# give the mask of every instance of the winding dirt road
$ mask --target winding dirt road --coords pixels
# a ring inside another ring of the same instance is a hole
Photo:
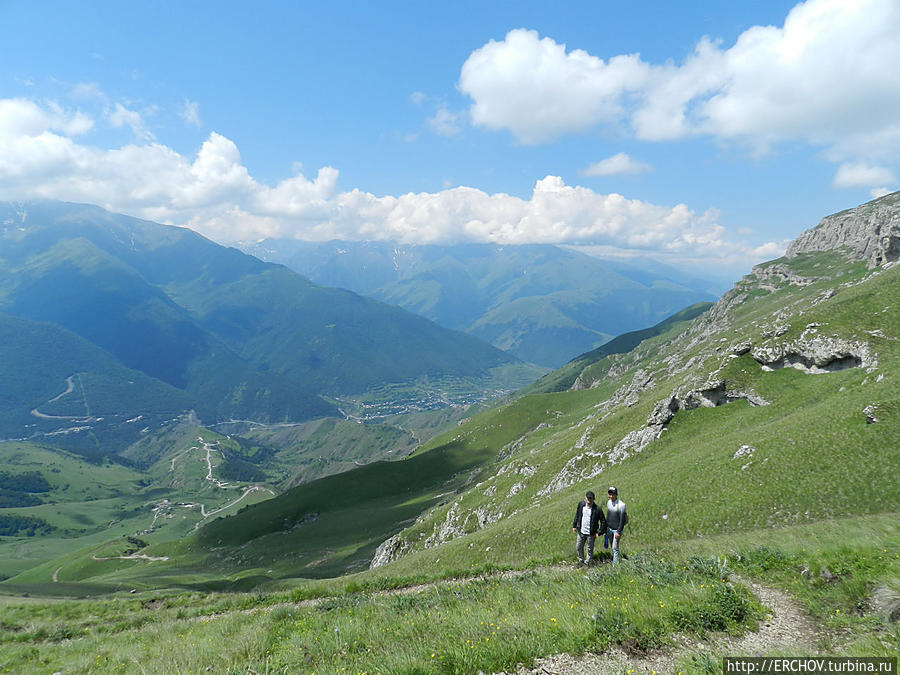
[[[86,399],[84,397],[84,391],[82,385],[82,394],[83,402],[85,407],[86,415],[82,416],[75,416],[53,415],[40,412],[38,408],[34,408],[29,412],[32,416],[43,419],[61,420],[79,423],[83,423],[95,420],[91,415]],[[77,373],[66,378],[67,388],[62,392],[42,405],[48,405],[53,403],[73,392],[75,388],[74,379],[77,375]]]

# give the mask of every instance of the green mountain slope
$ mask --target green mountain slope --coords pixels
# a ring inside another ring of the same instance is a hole
[[[650,325],[692,303],[712,299],[706,284],[660,268],[657,272],[628,265],[607,263],[574,250],[542,245],[504,246],[483,245],[431,246],[405,246],[376,242],[334,242],[318,243],[282,240],[267,240],[244,248],[263,259],[281,262],[320,283],[342,287],[406,308],[449,328],[466,331],[525,360],[554,368],[616,335]]]
[[[46,432],[69,429],[91,423],[102,439],[109,425],[97,424],[97,418],[124,423],[136,417],[144,417],[131,425],[131,438],[135,440],[141,428],[167,418],[192,405],[192,399],[185,392],[136,370],[126,368],[110,354],[88,341],[58,326],[0,314],[0,436],[30,435],[35,429]]]
[[[669,332],[673,337],[680,330],[685,328],[684,324],[694,319],[712,307],[712,303],[698,303],[680,311],[652,327],[623,334],[614,338],[598,348],[577,357],[564,366],[546,375],[524,390],[523,393],[544,393],[561,391],[572,388],[583,388],[577,384],[580,375],[590,373],[589,366],[596,364],[609,355],[629,352],[645,340]]]
[[[429,321],[401,309],[365,298],[348,291],[316,286],[284,267],[269,265],[262,271],[210,289],[204,279],[169,287],[172,295],[197,318],[200,323],[260,369],[285,375],[293,381],[304,382],[313,390],[333,394],[360,392],[380,383],[407,381],[420,376],[452,374],[463,376],[485,374],[489,369],[513,361],[511,357],[470,336],[444,329]]]
[[[206,419],[235,416],[264,419],[304,418],[331,412],[331,408],[313,395],[309,388],[302,388],[276,376],[264,375],[196,323],[192,317],[160,290],[150,284],[133,268],[85,238],[58,239],[50,249],[27,258],[19,268],[7,267],[7,279],[12,284],[3,309],[12,314],[61,326],[98,345],[125,365],[187,392],[192,406]]]
[[[755,654],[764,634],[766,649],[778,653],[894,656],[900,643],[894,611],[900,589],[900,486],[894,478],[900,469],[900,318],[895,310],[900,299],[900,193],[842,214],[843,224],[824,226],[821,237],[834,241],[837,227],[861,231],[835,248],[819,248],[819,236],[783,258],[757,267],[711,308],[690,320],[680,316],[631,350],[583,359],[578,388],[526,394],[441,433],[403,461],[381,462],[305,484],[225,517],[180,540],[157,541],[127,556],[122,541],[74,552],[0,583],[6,593],[83,594],[133,588],[137,596],[87,603],[9,602],[7,668],[42,655],[51,666],[74,662],[87,668],[101,648],[102,669],[125,668],[139,643],[141,663],[197,670],[222,661],[230,668],[333,669],[439,672],[509,672],[560,652],[576,669],[598,655],[619,670],[650,671],[659,656],[673,653],[676,672],[709,673],[721,668],[723,649]],[[601,493],[614,483],[631,514],[621,545],[628,559],[614,568],[602,549],[592,570],[573,569],[571,517],[586,488]],[[769,613],[742,579],[764,582],[771,597],[790,590],[810,639],[792,643],[784,631],[764,631],[762,621]],[[71,628],[54,623],[63,612],[78,619]],[[173,591],[232,590],[227,596]],[[751,642],[738,636],[756,627],[761,633]],[[111,619],[123,628],[108,634]]]
[[[153,575],[181,568],[218,577],[234,567],[253,566],[262,577],[327,576],[361,568],[367,560],[391,561],[386,574],[408,574],[424,565],[449,571],[475,564],[522,565],[535,560],[555,561],[571,546],[565,525],[574,504],[586,488],[602,492],[604,485],[617,484],[633,516],[626,541],[631,550],[661,547],[672,541],[822,521],[835,515],[835,505],[854,500],[854,514],[896,512],[900,506],[900,487],[883,477],[897,473],[900,399],[896,371],[900,349],[900,323],[893,309],[900,300],[900,265],[887,264],[873,269],[839,251],[803,252],[758,267],[712,308],[688,322],[675,320],[628,352],[584,359],[576,389],[526,395],[510,404],[473,417],[457,429],[432,439],[411,457],[398,462],[372,465],[293,488],[276,498],[206,527],[196,538],[154,549],[170,557]],[[358,533],[339,526],[353,512],[366,512],[364,529]]]
[[[378,384],[406,382],[429,376],[488,377],[490,369],[514,363],[515,359],[469,336],[445,330],[420,317],[346,291],[321,287],[286,269],[218,245],[188,230],[114,214],[92,206],[51,202],[0,205],[0,312],[60,326],[97,345],[125,366],[177,388],[189,396],[174,397],[209,422],[234,418],[267,421],[301,420],[337,413],[321,395],[359,394]],[[4,358],[15,362],[21,359],[4,344]]]

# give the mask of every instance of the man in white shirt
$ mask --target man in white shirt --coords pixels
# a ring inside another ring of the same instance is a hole
[[[602,510],[595,502],[595,494],[588,490],[585,494],[585,499],[578,504],[572,526],[572,531],[577,534],[576,543],[576,553],[579,565],[586,565],[590,563],[593,555],[594,542],[601,528],[600,524],[602,520],[605,528],[605,521]],[[587,554],[585,557],[585,545],[587,545]]]

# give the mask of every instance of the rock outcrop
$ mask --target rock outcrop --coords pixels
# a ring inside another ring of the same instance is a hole
[[[895,624],[900,623],[900,593],[890,587],[881,585],[875,588],[870,597],[870,603],[874,612],[881,616],[887,622]]]
[[[852,209],[828,216],[815,227],[796,238],[787,249],[786,257],[792,258],[804,253],[844,249],[852,259],[864,262],[871,268],[900,259],[900,192],[895,192]]]
[[[370,569],[376,568],[386,565],[402,555],[410,549],[409,544],[403,541],[398,533],[383,542],[377,549],[370,564]]]
[[[827,373],[854,367],[873,368],[877,363],[867,343],[845,340],[838,337],[817,336],[810,338],[803,338],[773,345],[754,348],[751,353],[752,357],[768,371],[787,367],[797,368],[811,374]]]
[[[806,286],[811,284],[820,279],[822,277],[811,277],[800,275],[795,272],[787,264],[763,264],[752,267],[752,273],[756,278],[756,282],[759,287],[765,290],[772,291],[777,291],[780,285],[785,283],[797,286]]]
[[[716,407],[740,400],[747,400],[752,406],[766,406],[770,403],[754,392],[746,392],[729,388],[724,381],[716,381],[683,393],[675,392],[670,396],[657,402],[647,419],[645,427],[630,432],[618,442],[609,455],[610,464],[618,463],[635,453],[640,452],[649,444],[660,437],[666,426],[680,410],[690,410],[702,407]]]
[[[874,404],[871,404],[862,410],[865,417],[867,424],[873,424],[878,422],[876,415],[877,410],[878,406]]]

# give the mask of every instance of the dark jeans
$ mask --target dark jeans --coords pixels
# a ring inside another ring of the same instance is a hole
[[[587,562],[591,560],[593,553],[595,538],[593,535],[578,533],[576,543],[576,553],[579,561],[583,561]],[[587,557],[584,556],[585,543],[587,546]]]

